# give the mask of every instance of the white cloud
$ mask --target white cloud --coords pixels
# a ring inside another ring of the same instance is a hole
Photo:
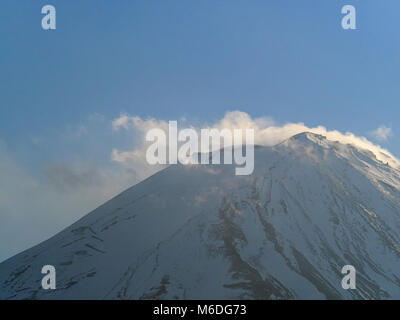
[[[223,118],[208,126],[208,128],[226,129],[242,129],[253,128],[255,131],[255,144],[266,146],[273,146],[301,132],[310,132],[323,135],[329,140],[336,141],[346,144],[351,144],[360,148],[369,150],[374,153],[377,159],[388,163],[393,166],[398,167],[400,163],[390,152],[371,142],[367,138],[357,136],[350,132],[343,133],[336,130],[329,130],[323,126],[309,127],[302,123],[289,123],[282,125],[277,125],[271,118],[265,117],[253,118],[245,112],[237,111],[226,112]],[[141,143],[131,150],[120,151],[114,148],[112,155],[113,160],[128,166],[139,166],[144,169],[147,173],[152,173],[160,169],[160,167],[154,168],[147,166],[145,159],[145,153],[148,146],[144,140],[145,135],[147,131],[153,128],[158,128],[163,129],[167,134],[168,130],[168,124],[165,120],[150,119],[144,120],[139,117],[131,117],[125,114],[113,121],[118,128],[123,127],[129,130],[133,130],[142,137]],[[390,131],[384,130],[380,130],[381,136],[386,134],[386,136],[391,134],[391,130]],[[189,125],[186,120],[185,127],[190,127],[199,131],[201,129]]]
[[[390,127],[386,127],[384,124],[373,131],[370,132],[370,135],[374,138],[379,141],[387,141],[389,137],[391,137],[393,134],[392,130]]]
[[[116,118],[116,119],[112,121],[112,124],[113,130],[117,130],[121,128],[121,127],[127,129],[128,129],[130,120],[134,118],[130,118],[127,114],[121,114],[119,118]]]

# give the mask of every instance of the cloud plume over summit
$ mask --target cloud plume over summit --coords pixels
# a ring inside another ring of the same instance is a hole
[[[254,129],[255,135],[255,144],[265,146],[272,146],[282,142],[295,135],[304,132],[310,132],[325,136],[328,140],[335,141],[345,144],[350,144],[358,148],[369,150],[375,155],[377,159],[394,167],[399,167],[400,163],[398,159],[388,151],[364,137],[356,135],[350,132],[343,133],[336,130],[330,130],[321,125],[316,127],[309,127],[302,123],[287,123],[282,125],[276,124],[270,117],[265,117],[253,118],[245,112],[239,111],[230,111],[225,114],[223,118],[214,122],[213,124],[205,126],[205,128],[228,129]],[[112,159],[118,162],[135,166],[140,165],[145,165],[145,153],[148,145],[144,138],[147,131],[153,128],[160,128],[167,132],[168,126],[168,121],[151,118],[146,120],[136,116],[132,117],[126,114],[123,114],[112,122],[114,130],[124,129],[133,131],[141,137],[141,142],[133,150],[122,150],[114,149],[112,153]],[[195,129],[200,133],[200,129],[189,124],[189,127]],[[187,120],[184,124],[188,127]]]

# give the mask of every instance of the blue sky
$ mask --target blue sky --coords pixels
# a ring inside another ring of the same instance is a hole
[[[382,125],[392,128],[393,135],[386,141],[378,142],[400,157],[400,144],[396,122],[400,115],[400,39],[400,2],[396,0],[330,1],[306,0],[245,1],[239,0],[167,1],[115,1],[3,0],[0,4],[0,144],[4,147],[2,156],[41,182],[52,167],[74,162],[84,163],[86,168],[111,167],[110,154],[113,147],[127,146],[134,137],[112,133],[110,122],[122,113],[140,117],[173,120],[185,117],[193,123],[215,122],[230,110],[240,110],[254,117],[272,117],[277,123],[302,122],[309,126],[323,125],[327,128],[369,137],[368,133]],[[74,221],[78,214],[37,225],[38,233],[11,250],[0,252],[0,259]],[[44,32],[41,27],[41,7],[47,4],[53,4],[57,11],[57,30]],[[346,4],[355,5],[357,12],[357,30],[342,30],[341,25],[341,7]],[[83,212],[99,200],[69,209]],[[106,194],[118,191],[122,184]],[[14,230],[18,230],[19,222],[15,222]]]

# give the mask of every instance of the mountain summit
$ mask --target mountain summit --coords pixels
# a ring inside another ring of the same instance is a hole
[[[273,147],[255,147],[255,169],[251,176],[235,176],[233,165],[173,165],[127,190],[98,208],[50,239],[0,264],[0,299],[381,299],[400,298],[400,174],[398,170],[378,160],[372,152],[329,140],[322,136],[310,133],[301,133]],[[57,290],[43,290],[41,285],[43,265],[52,265],[57,269]],[[344,290],[340,284],[344,276],[341,271],[346,264],[356,268],[356,289]]]

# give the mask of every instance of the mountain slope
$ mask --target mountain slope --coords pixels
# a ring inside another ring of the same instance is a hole
[[[268,299],[377,299],[400,298],[400,172],[377,160],[371,152],[327,140],[321,136],[304,132],[274,147],[256,147],[255,152],[255,170],[251,176],[235,176],[233,165],[215,165],[171,166],[117,196],[52,238],[0,264],[0,299]],[[57,290],[49,291],[41,290],[41,267],[48,264],[54,265],[57,271]],[[357,290],[343,290],[341,268],[349,263],[357,269]]]

